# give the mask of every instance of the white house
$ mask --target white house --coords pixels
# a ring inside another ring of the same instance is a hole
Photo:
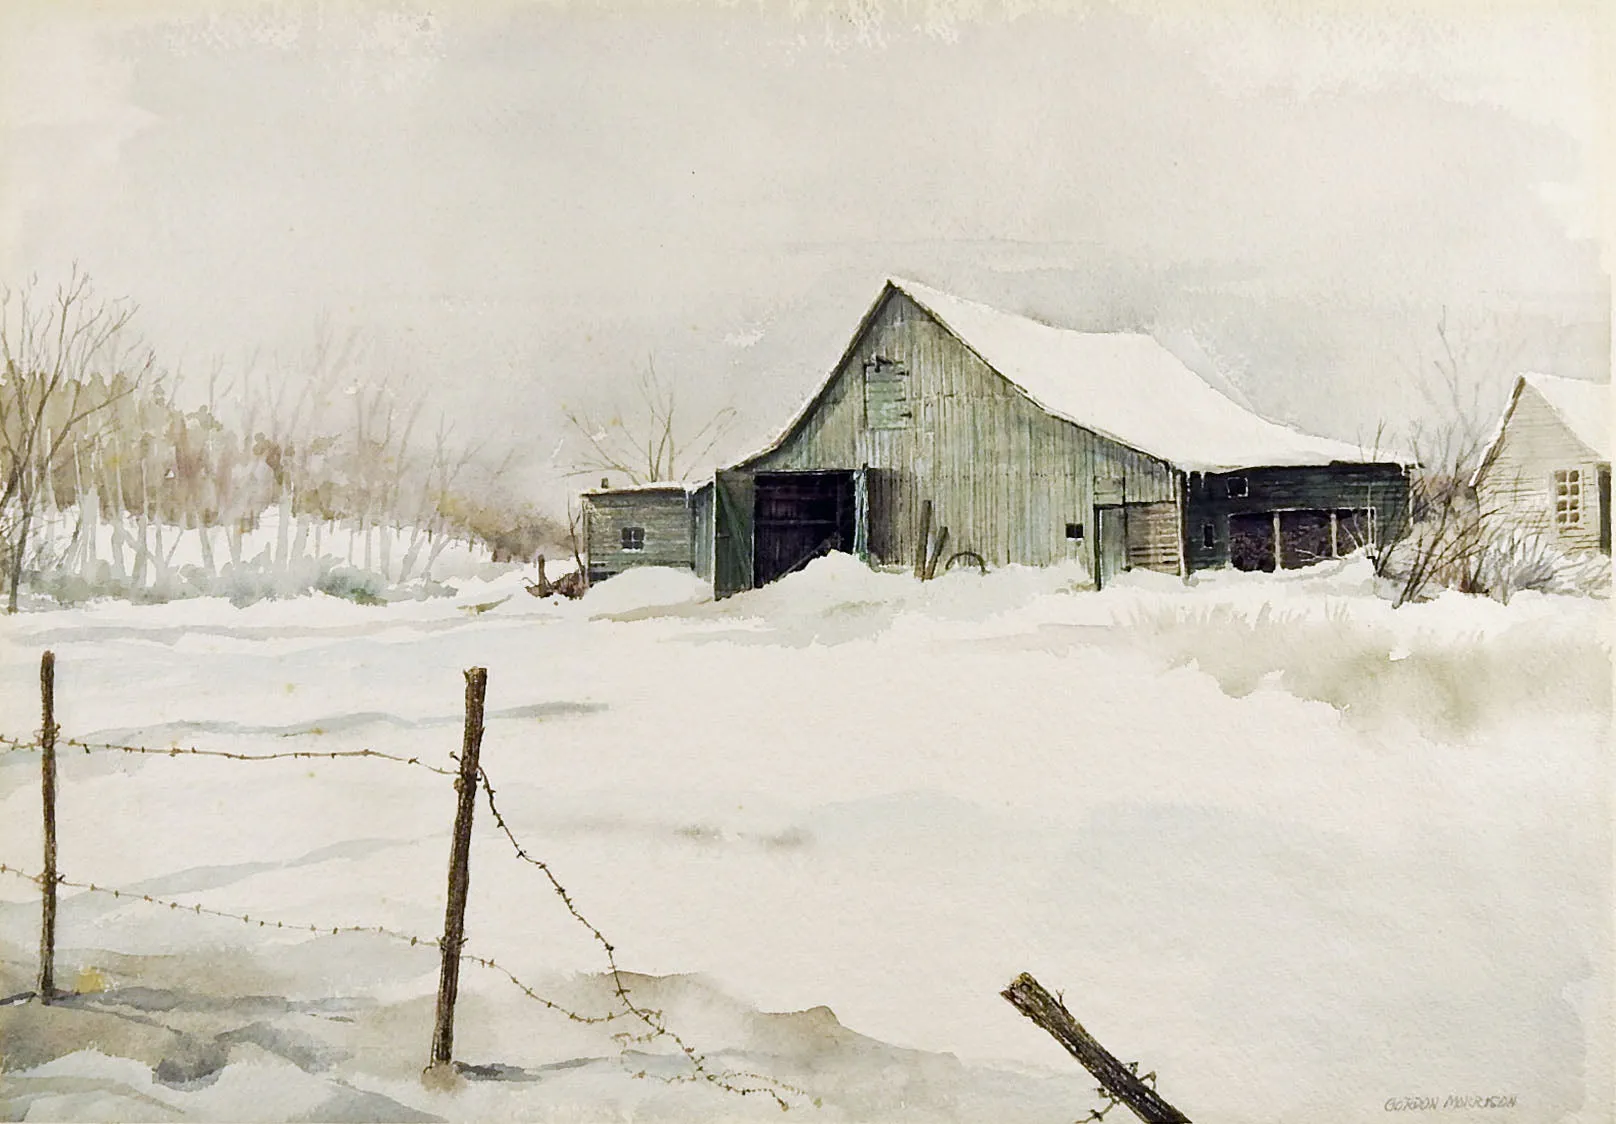
[[[1610,384],[1541,374],[1519,376],[1494,438],[1472,479],[1483,518],[1494,527],[1552,536],[1554,542],[1567,552],[1610,551]]]

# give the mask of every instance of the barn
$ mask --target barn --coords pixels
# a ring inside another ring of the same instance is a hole
[[[980,560],[987,565],[1081,563],[1097,587],[1135,566],[1179,575],[1218,566],[1271,571],[1338,556],[1398,527],[1406,517],[1408,483],[1405,465],[1367,458],[1354,446],[1308,435],[1257,416],[1202,379],[1148,335],[1066,330],[896,278],[885,284],[825,382],[768,447],[715,474],[711,489],[711,572],[718,597],[766,584],[833,550],[850,551],[878,567]]]
[[[1543,374],[1528,374],[1518,377],[1494,438],[1472,478],[1481,515],[1491,531],[1549,537],[1559,548],[1569,553],[1601,551],[1610,554],[1610,385]]]

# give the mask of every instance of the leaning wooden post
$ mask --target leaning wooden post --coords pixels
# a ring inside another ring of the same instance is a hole
[[[1145,1124],[1190,1124],[1188,1117],[1166,1101],[1131,1068],[1120,1062],[1079,1023],[1056,996],[1052,995],[1030,974],[1022,973],[1000,994],[1019,1011],[1061,1043],[1099,1082],[1106,1094],[1125,1105]]]
[[[469,888],[469,863],[473,817],[480,776],[478,762],[483,731],[487,673],[486,668],[474,667],[465,672],[465,720],[459,774],[455,783],[458,800],[449,867],[448,891],[444,933],[441,941],[442,959],[430,1064],[428,1069],[447,1069],[452,1063],[454,1012],[458,988],[460,954],[464,939],[464,917]]]
[[[54,995],[54,952],[57,906],[56,773],[55,751],[57,730],[54,718],[54,679],[55,659],[53,651],[45,651],[41,657],[40,678],[42,716],[41,739],[41,783],[43,814],[43,871],[41,876],[42,908],[39,968],[36,993],[42,1004],[50,1004]]]

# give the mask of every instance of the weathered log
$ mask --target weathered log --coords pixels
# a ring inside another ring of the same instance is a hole
[[[1104,1090],[1127,1107],[1145,1124],[1189,1124],[1189,1118],[1167,1102],[1132,1070],[1108,1051],[1074,1018],[1059,999],[1051,994],[1030,974],[1022,973],[1000,994],[1019,1011],[1061,1043],[1096,1079]]]
[[[929,557],[930,537],[932,518],[932,501],[926,499],[921,507],[920,526],[916,549],[914,565],[914,576],[918,579],[924,580],[926,567]]]
[[[935,577],[938,564],[947,545],[949,537],[949,529],[946,525],[941,527],[932,551],[926,565],[924,577],[928,582]]]

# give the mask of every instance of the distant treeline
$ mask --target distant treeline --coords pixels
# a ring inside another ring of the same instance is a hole
[[[7,291],[0,333],[0,442],[5,486],[0,501],[0,548],[13,591],[21,577],[71,569],[90,581],[106,576],[138,589],[163,581],[182,534],[192,540],[182,556],[205,578],[248,561],[283,567],[312,555],[332,555],[391,584],[430,576],[432,562],[452,541],[484,548],[496,559],[525,559],[541,546],[566,541],[566,525],[537,511],[502,483],[516,455],[457,440],[447,423],[427,417],[427,398],[396,379],[367,377],[353,341],[335,347],[324,332],[308,357],[268,370],[253,362],[233,381],[216,372],[187,405],[174,392],[178,380],[159,374],[149,349],[126,343],[129,310],[117,303],[97,302],[81,274],[44,301],[33,290]],[[244,555],[244,542],[268,517],[275,536],[269,558]]]

